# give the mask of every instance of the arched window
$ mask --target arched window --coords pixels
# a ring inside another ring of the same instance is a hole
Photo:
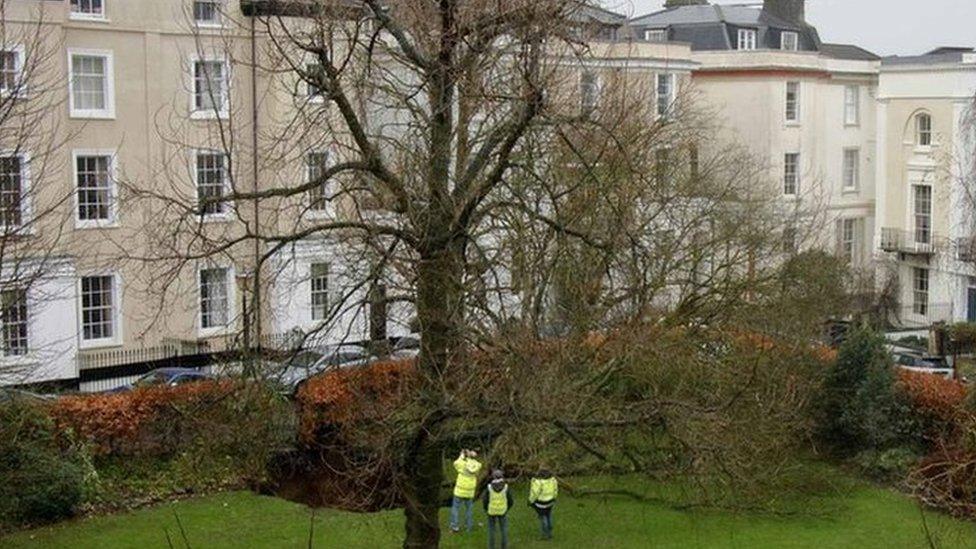
[[[916,143],[920,146],[930,146],[932,143],[932,123],[931,116],[926,113],[920,113],[915,116],[916,134]]]

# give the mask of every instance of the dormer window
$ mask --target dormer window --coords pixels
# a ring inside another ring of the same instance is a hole
[[[645,41],[652,42],[666,42],[668,38],[666,29],[646,29],[644,32],[644,37]]]
[[[781,33],[781,49],[785,51],[799,51],[799,37],[798,33],[790,31],[785,31]]]
[[[738,29],[738,45],[737,49],[742,50],[755,50],[757,46],[757,31],[754,29]]]
[[[926,113],[921,113],[915,116],[916,132],[916,141],[917,145],[927,147],[932,145],[932,123],[931,116]]]

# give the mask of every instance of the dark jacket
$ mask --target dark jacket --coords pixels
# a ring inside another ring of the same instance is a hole
[[[489,505],[490,493],[493,489],[496,493],[503,490],[507,485],[504,483],[491,483],[483,492],[482,499],[484,509],[486,513]],[[511,510],[514,504],[514,499],[510,487],[506,495],[507,503],[507,507],[505,515]]]

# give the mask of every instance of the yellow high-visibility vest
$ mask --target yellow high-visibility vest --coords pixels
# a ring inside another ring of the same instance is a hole
[[[540,479],[536,478],[532,479],[530,487],[530,503],[541,502],[549,502],[555,500],[558,494],[558,486],[556,478],[552,477],[547,479]]]
[[[502,516],[506,514],[508,509],[508,505],[507,496],[508,488],[507,486],[500,491],[496,491],[490,487],[488,488],[489,496],[489,502],[487,511],[489,516]]]
[[[454,491],[454,496],[459,498],[470,499],[474,498],[477,486],[477,474],[481,467],[480,461],[469,458],[460,458],[453,463],[458,474]]]

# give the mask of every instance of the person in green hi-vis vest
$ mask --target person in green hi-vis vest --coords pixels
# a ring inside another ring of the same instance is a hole
[[[478,474],[482,466],[476,458],[478,454],[472,450],[463,449],[454,464],[457,476],[450,515],[450,530],[457,534],[460,530],[459,517],[460,507],[466,507],[467,529],[470,533],[474,526],[472,506],[476,493],[478,481]]]
[[[551,472],[542,468],[537,475],[530,480],[529,504],[537,511],[543,538],[550,541],[553,536],[552,512],[558,495],[558,482]]]
[[[508,527],[507,514],[513,505],[513,497],[505,480],[502,470],[495,470],[492,474],[492,480],[482,497],[485,510],[488,515],[488,549],[495,549],[495,533],[498,529],[500,536],[500,549],[507,549],[508,541]]]

